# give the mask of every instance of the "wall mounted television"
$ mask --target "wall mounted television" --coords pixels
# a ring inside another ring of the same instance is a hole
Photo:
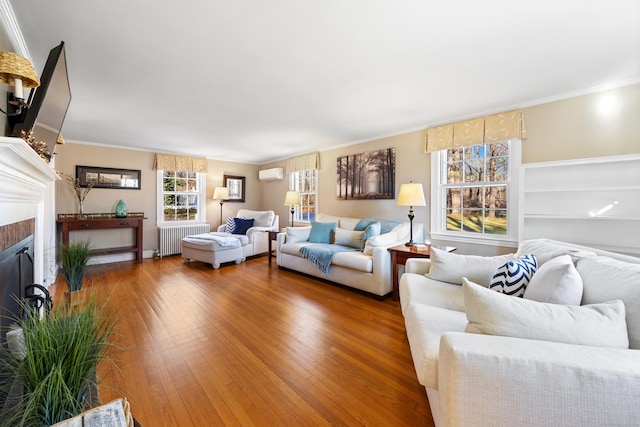
[[[13,121],[11,136],[19,137],[23,129],[26,133],[32,129],[34,140],[38,142],[44,141],[51,156],[55,154],[56,143],[61,132],[62,127],[71,99],[71,95],[68,76],[64,42],[62,42],[51,50],[40,78],[41,83],[39,87],[32,90],[28,100],[30,107]]]

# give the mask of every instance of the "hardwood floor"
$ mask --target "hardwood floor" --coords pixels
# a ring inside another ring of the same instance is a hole
[[[108,297],[108,308],[118,320],[118,343],[124,350],[114,356],[119,373],[104,367],[100,396],[104,403],[118,397],[128,397],[133,415],[144,427],[173,426],[434,426],[425,391],[416,379],[399,304],[389,298],[382,301],[366,295],[279,269],[275,262],[269,266],[266,257],[253,258],[239,265],[223,265],[218,271],[200,262],[185,264],[179,255],[158,260],[145,259],[143,263],[129,262],[90,266],[84,286],[97,291],[101,299]],[[60,277],[51,289],[55,300],[61,298],[65,285]]]

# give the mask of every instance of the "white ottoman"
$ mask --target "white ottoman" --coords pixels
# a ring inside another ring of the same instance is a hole
[[[232,262],[239,264],[245,260],[243,253],[242,242],[241,238],[246,236],[231,237],[226,234],[213,232],[184,237],[181,242],[182,250],[182,255],[185,261],[195,260],[211,264],[214,269],[219,268],[221,263]]]

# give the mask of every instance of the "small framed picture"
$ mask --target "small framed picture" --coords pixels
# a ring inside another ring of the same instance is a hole
[[[78,179],[80,186],[86,188],[93,182],[93,188],[99,188],[124,189],[135,189],[139,190],[141,187],[141,170],[136,170],[122,169],[76,165],[76,178]]]
[[[228,202],[245,202],[245,195],[246,187],[245,189],[246,178],[243,176],[224,175],[223,180],[224,186],[228,188],[229,192],[229,197]]]

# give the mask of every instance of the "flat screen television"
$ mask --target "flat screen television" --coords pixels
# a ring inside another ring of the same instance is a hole
[[[30,107],[14,120],[11,136],[19,137],[22,130],[26,132],[32,131],[35,142],[45,141],[50,156],[55,155],[55,148],[71,99],[71,95],[67,70],[64,42],[62,42],[51,50],[40,78],[40,86],[31,91],[28,101]]]

